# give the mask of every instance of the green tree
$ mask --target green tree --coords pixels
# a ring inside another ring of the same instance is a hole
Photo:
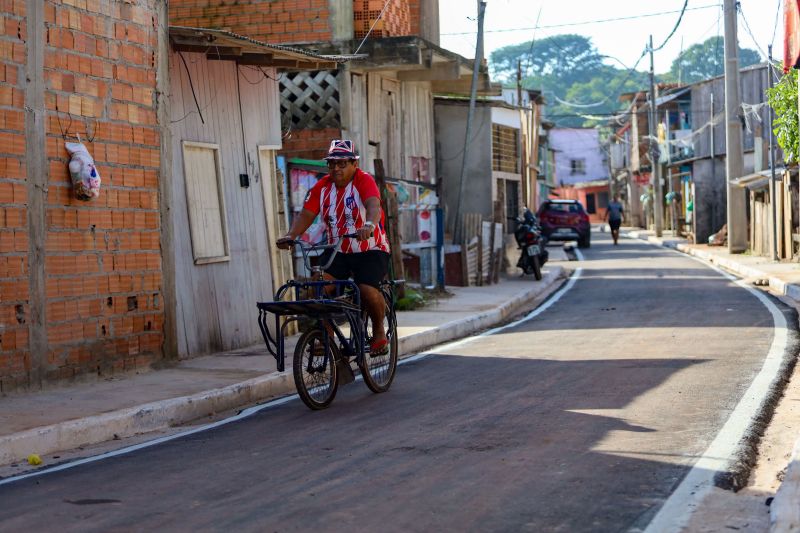
[[[605,59],[595,48],[590,39],[584,36],[571,34],[553,36],[535,41],[504,47],[494,51],[490,56],[490,65],[495,79],[510,85],[516,85],[517,65],[521,61],[524,87],[540,88],[548,99],[548,114],[560,125],[577,127],[583,125],[586,120],[581,114],[607,113],[618,107],[618,91],[608,92],[609,86],[614,87],[613,82],[621,71],[604,63]],[[602,100],[602,105],[586,108],[569,106],[559,103],[558,99],[583,103],[596,103]],[[574,86],[576,91],[570,92]]]
[[[712,36],[703,42],[695,44],[686,49],[680,56],[673,61],[669,73],[663,76],[669,81],[678,82],[689,84],[724,74],[724,49],[723,36]],[[757,51],[739,47],[739,68],[758,63],[762,60]]]
[[[550,113],[556,117],[562,116],[569,120],[570,125],[576,124],[587,127],[603,124],[607,119],[620,109],[619,98],[621,94],[639,91],[646,87],[648,83],[648,73],[618,69],[609,65],[605,65],[596,71],[596,76],[586,83],[574,83],[567,91],[564,100],[571,103],[590,104],[600,104],[589,107],[576,107],[555,102],[558,105],[552,106]],[[571,117],[576,114],[582,115],[578,117]]]
[[[572,34],[553,36],[535,41],[531,47],[531,42],[507,46],[496,50],[490,54],[490,64],[494,77],[502,82],[515,83],[516,79],[518,61],[522,62],[523,76],[529,80],[545,79],[569,85],[578,81],[584,82],[592,79],[594,70],[602,65],[603,59],[586,36]]]
[[[790,69],[773,88],[767,90],[768,101],[775,113],[773,123],[773,132],[775,133],[777,142],[784,154],[785,162],[791,164],[798,162],[800,149],[800,126],[798,122],[798,90],[797,73],[796,69]]]

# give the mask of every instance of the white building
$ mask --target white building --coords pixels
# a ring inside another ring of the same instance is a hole
[[[579,183],[603,180],[607,180],[609,176],[606,154],[601,149],[598,130],[594,128],[555,128],[549,131],[550,139],[550,147],[555,153],[555,183],[560,186],[567,186]]]

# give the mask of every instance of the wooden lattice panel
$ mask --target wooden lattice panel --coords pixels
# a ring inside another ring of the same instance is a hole
[[[336,73],[331,71],[318,71],[314,72],[301,72],[293,74],[284,74],[281,78],[280,84],[281,94],[281,112],[283,119],[283,123],[297,129],[316,129],[333,127],[337,129],[340,125],[339,89]]]

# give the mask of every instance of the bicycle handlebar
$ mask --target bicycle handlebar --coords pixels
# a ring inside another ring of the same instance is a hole
[[[346,238],[357,238],[359,233],[351,233],[338,236],[335,243],[325,243],[325,241],[317,243],[310,243],[301,239],[285,240],[284,242],[292,246],[299,246],[303,255],[304,264],[312,273],[314,270],[309,261],[309,253],[318,250],[333,250],[326,264],[316,266],[321,270],[326,270],[332,264],[333,260],[338,252],[341,242]]]

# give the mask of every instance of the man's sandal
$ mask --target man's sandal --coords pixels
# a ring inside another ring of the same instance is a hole
[[[386,355],[389,351],[389,343],[388,339],[382,339],[380,340],[372,341],[370,344],[370,355],[373,356]]]

